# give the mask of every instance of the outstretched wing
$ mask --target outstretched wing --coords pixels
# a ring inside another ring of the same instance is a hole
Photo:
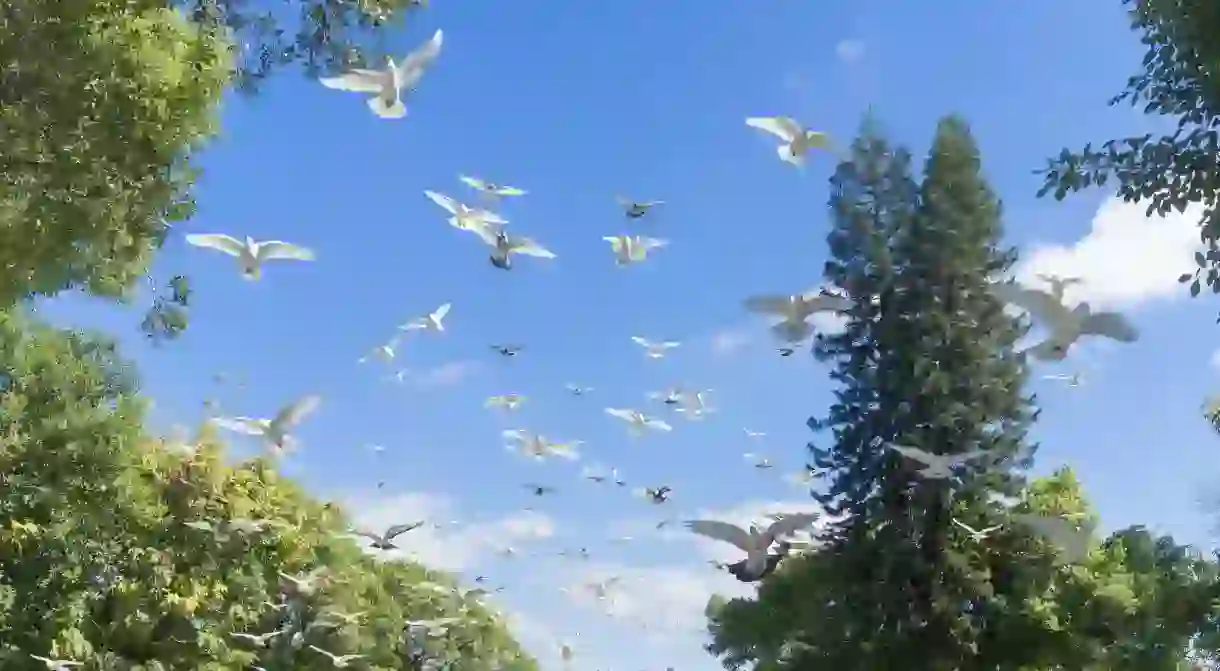
[[[912,447],[902,446],[894,444],[888,444],[885,446],[908,458],[929,466],[937,463],[937,456],[918,448]]]
[[[633,411],[625,409],[610,408],[606,408],[605,411],[607,414],[625,421],[632,422],[635,420],[635,415]]]
[[[424,524],[423,520],[407,524],[394,525],[386,529],[385,540],[389,541],[403,534],[418,528]]]
[[[550,259],[556,258],[555,254],[540,245],[531,239],[523,237],[511,237],[509,246],[511,250],[516,253],[532,257]]]
[[[291,260],[312,261],[316,258],[314,252],[307,248],[281,241],[266,241],[258,244],[256,257],[260,260]]]
[[[245,244],[230,236],[223,234],[188,234],[184,238],[188,244],[198,247],[211,249],[235,256],[240,256],[245,250]]]
[[[802,135],[802,129],[796,121],[788,117],[754,117],[746,119],[746,125],[771,134],[786,142],[791,142]]]
[[[1098,312],[1090,315],[1085,321],[1082,327],[1082,332],[1107,337],[1120,342],[1135,342],[1139,337],[1138,331],[1122,314],[1114,312]]]
[[[281,426],[294,426],[317,409],[321,402],[321,397],[317,395],[307,395],[296,400],[280,411],[274,421]]]
[[[716,520],[692,520],[685,522],[686,528],[695,533],[716,540],[729,543],[746,552],[751,552],[754,548],[754,544],[750,535],[744,530],[732,524]]]
[[[1028,311],[1040,323],[1049,326],[1062,323],[1068,319],[1070,311],[1062,303],[1049,293],[1038,290],[1025,288],[1011,282],[1001,282],[992,284],[993,295],[1003,301]]]
[[[457,201],[446,195],[425,189],[424,193],[430,200],[450,213],[456,215],[459,209]]]
[[[765,533],[765,538],[769,541],[785,537],[795,532],[803,529],[811,525],[816,522],[819,516],[815,513],[796,513],[782,516],[770,525]]]
[[[777,315],[786,316],[792,311],[792,302],[790,296],[772,295],[760,295],[747,298],[743,301],[743,305],[747,311],[768,315]]]
[[[485,191],[488,187],[487,183],[478,178],[464,175],[459,175],[459,180],[468,186],[476,190]]]
[[[244,417],[229,418],[221,417],[217,417],[212,420],[216,425],[231,431],[253,436],[260,436],[264,434],[265,430],[265,422],[262,420]]]
[[[404,87],[412,87],[422,74],[422,70],[430,65],[438,57],[443,45],[443,31],[438,29],[428,41],[406,56],[396,67]]]
[[[388,72],[365,69],[354,69],[339,76],[320,78],[319,83],[328,88],[350,92],[369,93],[380,93],[387,82]]]

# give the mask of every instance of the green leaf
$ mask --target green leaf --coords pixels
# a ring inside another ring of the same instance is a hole
[[[1201,268],[1205,267],[1207,262],[1205,257],[1202,252],[1196,251],[1194,257],[1197,266]]]
[[[1200,282],[1197,278],[1190,284],[1190,295],[1193,297],[1197,297],[1201,290]]]
[[[1190,281],[1195,276],[1191,273],[1184,273],[1178,277],[1178,283],[1185,283]]]

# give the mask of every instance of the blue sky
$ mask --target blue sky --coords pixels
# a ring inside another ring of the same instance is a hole
[[[690,630],[709,590],[734,587],[704,563],[706,549],[679,538],[639,540],[657,519],[710,511],[758,512],[761,504],[804,500],[778,476],[803,464],[807,416],[823,412],[830,397],[824,370],[807,357],[778,358],[761,324],[739,308],[748,294],[798,292],[818,282],[825,252],[828,157],[799,172],[776,160],[772,143],[742,123],[746,116],[787,114],[848,141],[870,104],[892,137],[923,156],[938,116],[956,111],[970,120],[982,146],[987,173],[1004,200],[1009,238],[1037,266],[1103,280],[1088,296],[1129,311],[1145,337],[1123,348],[1085,347],[1075,362],[1087,368],[1083,388],[1034,381],[1044,407],[1038,473],[1065,462],[1077,468],[1109,528],[1141,522],[1190,542],[1210,543],[1209,522],[1198,505],[1215,480],[1211,456],[1219,445],[1197,414],[1201,398],[1216,385],[1214,305],[1186,299],[1173,279],[1190,265],[1190,223],[1148,223],[1132,208],[1111,208],[1090,228],[1106,194],[1097,191],[1059,203],[1035,200],[1037,167],[1060,147],[1158,127],[1134,111],[1104,107],[1142,55],[1117,3],[857,3],[739,2],[461,3],[438,0],[387,42],[403,53],[443,27],[445,50],[411,99],[406,120],[372,118],[359,95],[334,92],[292,73],[278,79],[256,100],[227,99],[222,134],[204,153],[199,216],[183,230],[288,240],[317,249],[317,263],[272,265],[260,283],[243,282],[228,258],[170,240],[154,275],[187,272],[198,288],[194,322],[183,341],[154,350],[136,336],[137,315],[68,298],[46,306],[55,319],[130,333],[127,351],[139,361],[159,425],[198,423],[204,398],[217,397],[228,412],[264,417],[303,392],[323,394],[324,406],[302,427],[303,450],[285,466],[320,495],[352,501],[373,521],[429,515],[475,524],[421,536],[415,551],[508,588],[498,599],[517,617],[523,640],[547,663],[554,636],[572,641],[589,668],[717,668],[693,635],[670,631],[665,641],[643,638],[627,616],[611,619],[553,589],[598,570],[629,575],[625,614],[659,612]],[[503,206],[512,227],[556,251],[556,261],[522,259],[511,274],[491,268],[478,241],[449,227],[424,188],[471,200],[458,172],[526,188],[530,194]],[[662,509],[579,480],[580,464],[528,462],[503,450],[498,431],[512,426],[585,442],[585,462],[616,466],[633,485],[673,485],[675,499]],[[643,407],[645,392],[676,384],[715,389],[716,417],[632,444],[603,407]],[[403,322],[452,301],[447,332],[408,339],[394,367],[356,361]],[[601,236],[634,231],[673,241],[642,266],[618,270]],[[667,201],[651,220],[627,224],[614,202],[616,194]],[[518,415],[507,421],[481,407],[485,396],[508,391],[531,397]],[[631,336],[683,341],[667,360],[647,361]],[[783,466],[765,474],[749,470],[741,455],[754,448]],[[499,560],[493,550],[502,541],[551,558]],[[534,480],[561,488],[552,500],[532,501],[520,486]],[[519,341],[528,348],[514,361],[497,360],[488,344]],[[246,390],[218,388],[211,377],[224,370],[245,379]],[[552,557],[555,551],[585,546],[594,558],[583,564]],[[419,376],[401,386],[384,378],[402,365]],[[566,381],[596,387],[586,398],[568,396]],[[763,446],[750,446],[741,428],[768,432]],[[638,536],[631,544],[608,541],[619,532]]]

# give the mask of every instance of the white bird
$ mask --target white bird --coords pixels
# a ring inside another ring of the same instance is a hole
[[[1037,359],[1045,361],[1062,361],[1072,346],[1083,336],[1103,336],[1119,342],[1130,343],[1139,339],[1139,333],[1122,314],[1114,312],[1092,312],[1089,302],[1082,302],[1070,309],[1051,294],[1043,291],[1020,287],[1010,281],[992,284],[993,290],[998,299],[1028,311],[1038,323],[1050,331],[1048,338],[1041,343],[1024,351]]]
[[[485,195],[496,197],[509,197],[522,196],[528,194],[525,190],[515,187],[500,185],[488,182],[476,177],[463,175],[459,175],[459,178],[463,183]]]
[[[311,644],[309,648],[321,654],[325,655],[335,668],[347,668],[351,662],[364,658],[367,655],[358,654],[337,655],[328,651]]]
[[[571,383],[565,384],[565,387],[573,396],[582,396],[592,391],[593,387],[584,387]]]
[[[493,249],[490,260],[493,266],[505,270],[510,270],[512,266],[511,255],[518,254],[537,258],[550,259],[557,258],[555,254],[530,238],[509,233],[502,225],[486,223],[471,229],[481,240]]]
[[[650,400],[655,401],[671,407],[680,406],[684,401],[684,397],[685,391],[679,387],[672,387],[664,391],[654,392],[649,392],[646,397]]]
[[[1022,513],[1012,515],[1013,520],[1028,527],[1038,534],[1044,537],[1060,550],[1058,557],[1059,563],[1075,564],[1086,560],[1090,551],[1093,528],[1093,524],[1088,523],[1078,524],[1062,516],[1056,516]]]
[[[257,280],[261,277],[263,263],[273,260],[288,260],[311,261],[316,260],[313,250],[282,241],[268,241],[258,242],[247,236],[243,242],[225,234],[191,234],[184,237],[187,243],[193,246],[216,250],[237,258],[243,278],[250,281]]]
[[[771,328],[773,334],[783,342],[793,343],[802,342],[812,334],[813,326],[806,321],[815,314],[826,312],[842,312],[848,310],[853,303],[848,298],[824,293],[819,290],[813,290],[805,293],[787,296],[773,295],[763,295],[746,298],[743,305],[748,311],[781,318]]]
[[[980,542],[986,539],[989,534],[1000,529],[1003,525],[997,525],[981,529],[976,529],[954,518],[951,521],[957,526],[965,531],[972,540],[976,542]]]
[[[501,432],[502,436],[506,441],[510,441],[509,448],[520,451],[524,454],[540,460],[553,456],[575,461],[580,458],[576,448],[582,445],[581,441],[572,441],[565,443],[553,441],[542,435],[535,434],[519,429],[508,429]]]
[[[290,575],[283,572],[278,572],[279,577],[291,585],[293,590],[298,594],[305,596],[309,596],[317,591],[327,579],[327,567],[321,566],[303,574]]]
[[[643,236],[638,236],[619,235],[602,237],[604,240],[610,243],[618,266],[624,266],[645,261],[651,251],[667,246],[669,241]]]
[[[1049,285],[1050,293],[1056,300],[1062,302],[1065,294],[1066,290],[1072,286],[1083,284],[1083,278],[1077,277],[1063,277],[1052,274],[1037,274],[1036,277]]]
[[[918,448],[891,444],[885,446],[898,453],[923,465],[923,467],[916,472],[925,479],[948,479],[954,477],[954,470],[977,458],[987,456],[989,452],[982,450],[973,450],[957,454],[934,454]]]
[[[753,453],[746,453],[744,457],[754,468],[763,470],[773,468],[774,466],[767,457]]]
[[[402,99],[403,90],[410,91],[417,86],[425,71],[438,58],[443,42],[443,31],[437,30],[428,42],[410,53],[400,63],[395,64],[392,58],[387,58],[387,66],[383,70],[355,69],[336,77],[321,78],[319,82],[328,88],[375,95],[366,102],[375,115],[384,119],[397,119],[407,116],[407,108]]]
[[[622,579],[620,576],[611,576],[602,580],[585,583],[584,588],[589,591],[599,600],[604,600],[610,597],[613,589],[618,586]]]
[[[444,303],[429,314],[413,319],[398,327],[402,331],[428,330],[442,332],[445,330],[443,320],[449,312],[451,308],[451,303]]]
[[[261,438],[278,455],[295,448],[298,442],[290,432],[306,417],[317,409],[321,402],[321,397],[316,395],[306,395],[294,401],[280,410],[272,419],[259,419],[246,417],[226,418],[217,418],[213,420],[217,425],[232,431]]]
[[[664,358],[668,350],[679,347],[681,343],[673,341],[653,342],[638,336],[632,336],[631,340],[645,349],[645,354],[648,358],[655,359]]]
[[[1083,378],[1080,373],[1068,374],[1050,374],[1043,376],[1043,379],[1062,382],[1071,387],[1080,387],[1083,383]]]
[[[681,393],[680,406],[675,409],[678,413],[683,414],[688,420],[693,421],[701,420],[709,414],[716,411],[707,404],[706,395],[713,391],[709,390],[691,392],[687,391]]]
[[[424,194],[436,204],[447,211],[451,216],[448,221],[450,225],[461,230],[476,231],[490,224],[502,226],[509,222],[498,214],[485,209],[471,207],[448,196],[434,191],[425,190]]]
[[[776,148],[780,159],[797,167],[804,166],[805,156],[810,149],[823,149],[829,147],[829,138],[826,134],[805,129],[794,119],[784,116],[747,118],[745,122],[748,126],[768,133],[780,139],[782,143]]]
[[[383,362],[391,362],[396,356],[397,343],[396,339],[389,342],[378,346],[374,348],[365,356],[358,359],[358,363],[365,363],[372,359],[376,359]]]
[[[610,469],[608,473],[603,467],[593,466],[586,466],[582,471],[582,477],[593,482],[600,484],[608,481],[612,481],[619,486],[625,486],[626,483],[620,478],[616,469]]]
[[[744,582],[752,582],[764,577],[768,567],[768,553],[771,546],[777,541],[811,525],[819,518],[816,513],[797,513],[780,517],[764,529],[752,523],[748,531],[727,522],[712,520],[696,520],[688,521],[684,524],[690,531],[709,538],[729,543],[745,552],[747,556],[734,573],[737,578]]]
[[[606,408],[605,413],[627,422],[629,426],[628,430],[631,437],[639,437],[647,429],[667,432],[672,430],[672,426],[660,419],[650,417],[641,412],[631,409]]]
[[[766,436],[766,433],[763,432],[753,431],[747,428],[742,428],[748,438],[753,439],[760,439]]]
[[[527,397],[513,393],[511,394],[497,395],[489,397],[485,402],[485,406],[489,408],[507,411],[513,411],[520,407],[527,399]]]
[[[69,671],[71,668],[83,666],[84,662],[60,659],[52,659],[44,657],[38,655],[30,654],[30,657],[43,663],[48,671]]]
[[[229,635],[234,638],[243,639],[260,648],[267,648],[275,637],[285,633],[284,630],[277,630],[261,634],[252,634],[240,632],[231,632]]]
[[[659,200],[649,201],[633,201],[620,196],[615,199],[624,210],[627,217],[631,219],[639,219],[643,217],[654,207],[665,203]]]

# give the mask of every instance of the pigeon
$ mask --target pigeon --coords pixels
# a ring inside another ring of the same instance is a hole
[[[335,668],[347,668],[351,662],[364,658],[367,655],[359,654],[337,655],[311,644],[308,647],[316,652],[325,655]]]
[[[1062,277],[1051,274],[1037,274],[1036,277],[1049,285],[1050,293],[1055,300],[1062,302],[1066,291],[1069,287],[1084,283],[1083,279],[1078,277]]]
[[[526,401],[526,397],[518,394],[514,394],[497,395],[489,397],[485,402],[485,406],[489,408],[507,411],[513,411]]]
[[[257,419],[245,417],[227,418],[216,418],[212,420],[219,426],[235,432],[261,437],[266,444],[272,448],[273,453],[279,455],[294,448],[299,442],[288,432],[293,429],[307,416],[316,410],[321,402],[321,397],[316,395],[307,395],[296,400],[282,409],[271,419]]]
[[[795,349],[790,347],[781,347],[776,349],[781,357],[789,357],[795,353]]]
[[[751,439],[760,439],[766,436],[766,433],[763,432],[753,431],[747,428],[742,428],[747,437]]]
[[[706,400],[706,396],[713,390],[703,390],[705,391],[687,392],[682,392],[680,399],[680,405],[675,410],[679,413],[683,414],[688,420],[693,421],[701,420],[710,413],[714,412],[714,409],[708,406]]]
[[[1082,302],[1070,309],[1051,294],[1038,290],[1020,287],[1010,282],[994,283],[992,287],[998,299],[1029,311],[1035,320],[1050,331],[1049,337],[1043,342],[1023,351],[1036,359],[1047,361],[1062,361],[1072,346],[1083,336],[1103,336],[1119,342],[1130,343],[1139,339],[1139,333],[1122,314],[1114,312],[1093,312],[1088,302]]]
[[[263,263],[273,260],[286,260],[315,261],[315,255],[312,250],[282,241],[268,241],[258,242],[247,236],[243,242],[225,234],[190,234],[185,237],[187,243],[193,246],[216,250],[237,258],[243,278],[250,281],[261,279]]]
[[[488,210],[469,206],[441,193],[428,190],[424,190],[424,194],[437,205],[444,209],[451,215],[447,222],[452,226],[460,230],[474,231],[489,225],[500,226],[506,225],[508,221],[499,215]]]
[[[511,447],[540,460],[550,456],[555,456],[574,461],[580,457],[576,449],[581,444],[579,440],[566,443],[555,442],[541,435],[537,435],[521,429],[509,429],[502,431],[502,436],[505,440],[512,441]]]
[[[743,304],[748,311],[782,318],[771,327],[772,334],[782,341],[792,343],[802,342],[812,334],[813,326],[806,320],[815,314],[826,312],[844,312],[852,306],[852,302],[845,297],[828,294],[818,290],[789,296],[764,295],[747,298]]]
[[[418,521],[408,524],[401,524],[393,525],[387,528],[384,534],[378,534],[374,532],[365,530],[359,530],[355,531],[355,535],[369,539],[371,542],[369,547],[381,550],[389,550],[398,549],[398,546],[393,544],[393,540],[397,537],[403,534],[416,529],[424,525],[424,521]]]
[[[285,633],[283,630],[276,630],[262,634],[251,634],[239,632],[231,632],[230,636],[248,641],[258,648],[268,648],[275,637]]]
[[[629,432],[632,437],[639,437],[646,428],[664,432],[672,431],[672,426],[662,420],[650,417],[636,410],[628,409],[606,408],[606,413],[629,423]]]
[[[1082,385],[1084,381],[1080,373],[1070,374],[1071,375],[1059,374],[1051,374],[1043,376],[1043,379],[1062,382],[1071,387],[1078,387]]]
[[[602,237],[605,241],[610,242],[612,251],[615,255],[616,263],[620,267],[645,261],[650,251],[662,248],[668,245],[668,241],[644,236],[637,236],[620,235]]]
[[[683,404],[685,391],[678,387],[673,387],[661,392],[648,392],[647,397],[651,400],[656,401],[671,407],[676,407]]]
[[[653,342],[638,336],[632,336],[632,341],[644,348],[646,357],[653,359],[657,359],[664,358],[668,350],[679,347],[681,343],[673,341]]]
[[[933,454],[919,448],[888,444],[887,447],[910,459],[918,462],[924,466],[916,472],[925,479],[936,479],[941,480],[953,478],[955,469],[964,465],[968,462],[988,455],[989,451],[979,450],[973,450],[958,454]]]
[[[797,167],[804,166],[805,156],[810,149],[824,149],[829,147],[829,139],[826,134],[805,129],[800,124],[790,117],[778,116],[780,117],[752,117],[745,120],[748,126],[768,133],[780,139],[782,143],[776,148],[780,159]]]
[[[1023,513],[1012,515],[1013,520],[1031,529],[1048,540],[1060,550],[1056,560],[1063,564],[1077,564],[1088,558],[1094,524],[1088,523],[1078,525],[1065,517]]]
[[[68,671],[73,668],[83,666],[84,662],[60,659],[52,659],[44,657],[38,655],[30,654],[30,657],[43,663],[48,671]]]
[[[621,583],[622,578],[618,576],[611,576],[600,581],[588,582],[583,587],[590,592],[599,600],[604,600],[610,597],[610,593],[617,585]]]
[[[619,478],[617,469],[612,469],[607,473],[604,468],[594,467],[585,467],[582,471],[582,477],[593,482],[600,484],[611,480],[616,484],[622,486],[626,484]]]
[[[1000,529],[1003,525],[997,525],[978,530],[954,518],[951,520],[955,525],[964,530],[973,541],[980,542],[986,539],[990,533]]]
[[[519,188],[491,183],[478,178],[464,175],[458,175],[461,182],[485,195],[495,197],[513,197],[526,195],[527,192]]]
[[[755,469],[766,470],[774,467],[770,460],[764,456],[751,453],[745,453],[744,457]]]
[[[624,209],[626,216],[630,219],[638,219],[642,218],[654,207],[665,203],[659,200],[651,201],[632,201],[621,196],[616,198],[620,206]]]
[[[451,303],[444,303],[429,314],[414,319],[400,326],[399,330],[405,331],[426,330],[441,332],[445,330],[443,321],[445,317],[449,312],[451,308]]]
[[[526,484],[522,486],[530,491],[535,496],[539,497],[556,492],[556,488],[549,486],[533,484]]]
[[[571,383],[565,384],[565,387],[573,396],[582,396],[592,391],[593,387],[584,387]]]
[[[279,577],[288,583],[294,592],[303,596],[308,596],[316,592],[326,580],[327,567],[318,567],[307,573],[303,574],[292,575],[281,572],[278,573]]]
[[[778,559],[774,560],[774,565],[769,566],[769,549],[779,539],[812,525],[819,517],[814,513],[797,513],[783,516],[773,522],[764,530],[752,523],[748,531],[727,522],[712,520],[692,520],[685,523],[686,528],[695,533],[713,539],[729,543],[746,552],[748,557],[736,567],[734,575],[740,582],[755,582],[763,577],[778,564]]]
[[[636,490],[636,494],[641,497],[646,499],[655,504],[662,504],[668,501],[669,497],[672,492],[672,488],[668,486],[661,486],[655,488],[647,487]]]
[[[407,108],[402,99],[402,91],[415,89],[427,68],[438,58],[443,42],[443,31],[437,30],[428,42],[410,53],[400,63],[396,64],[389,57],[384,70],[354,69],[336,77],[321,78],[319,82],[328,88],[351,92],[375,94],[366,102],[374,114],[383,119],[398,119],[407,116]]]
[[[495,350],[501,355],[507,357],[514,357],[519,354],[523,347],[519,345],[512,344],[506,345],[495,344],[490,346],[491,348]]]
[[[396,357],[397,343],[396,339],[374,348],[365,356],[358,359],[358,363],[366,363],[371,359],[376,359],[383,362],[390,362]]]
[[[471,229],[482,240],[494,249],[489,258],[492,265],[503,270],[512,270],[511,255],[516,254],[546,259],[555,259],[556,255],[533,240],[525,237],[511,234],[501,225],[483,223]]]

